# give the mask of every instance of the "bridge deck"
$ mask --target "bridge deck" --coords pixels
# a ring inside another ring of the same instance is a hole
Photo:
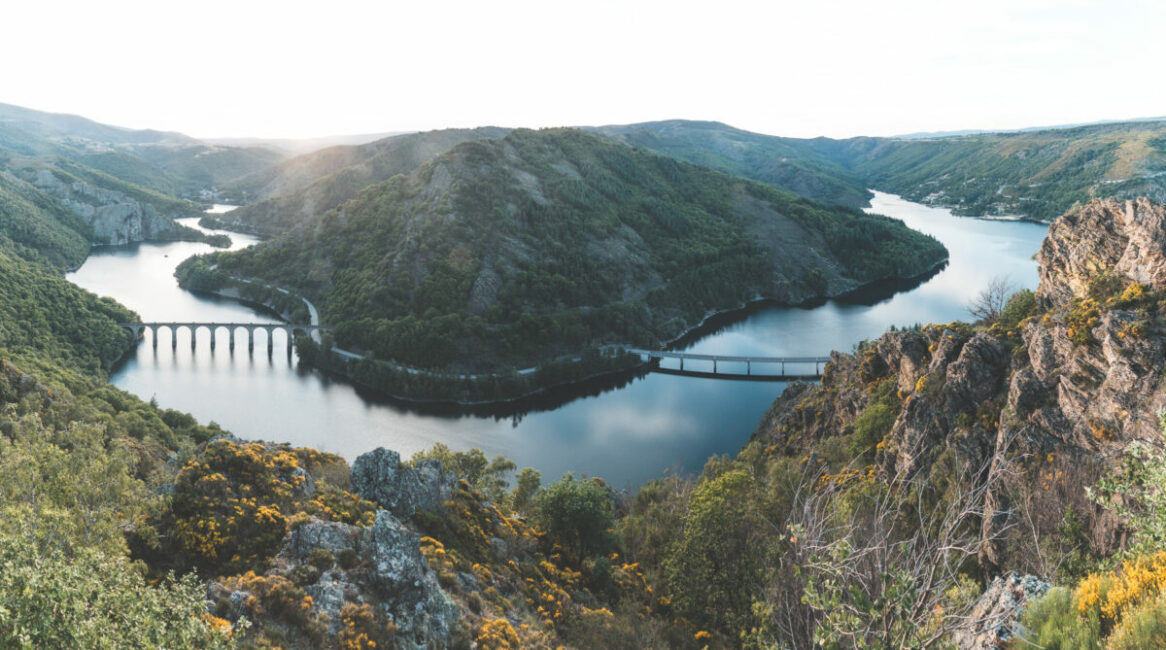
[[[831,359],[827,356],[809,357],[772,357],[716,355],[681,352],[634,349],[626,349],[627,352],[651,358],[666,358],[734,362],[771,363],[826,363]]]
[[[629,348],[626,351],[655,361],[653,371],[665,374],[724,379],[772,381],[817,380],[822,376],[820,367],[831,359],[825,356],[811,357],[776,357],[720,355]],[[712,361],[712,371],[689,368],[685,368],[686,361]],[[725,372],[720,368],[719,363],[745,363],[745,372]],[[796,365],[814,364],[813,374],[804,371],[786,373],[786,364]],[[754,372],[753,364],[767,364],[780,365],[780,372]],[[679,368],[669,368],[660,366],[659,361],[665,359],[677,359],[681,363]]]
[[[177,321],[173,322],[150,322],[128,323],[118,323],[119,326],[129,328],[152,327],[228,327],[232,328],[241,327],[252,328],[265,327],[329,330],[330,326],[305,324],[295,324],[278,322],[200,322]]]

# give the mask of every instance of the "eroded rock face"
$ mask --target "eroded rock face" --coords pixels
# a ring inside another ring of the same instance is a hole
[[[448,647],[452,625],[459,615],[459,608],[442,590],[433,572],[420,552],[419,536],[386,511],[378,511],[375,523],[362,531],[359,546],[360,556],[371,564],[371,584],[382,599],[382,606],[402,632],[399,641],[406,648]]]
[[[1081,208],[1061,216],[1051,226],[1038,255],[1040,279],[1039,297],[1050,304],[1064,304],[1073,298],[1084,295],[1090,281],[1102,273],[1115,272],[1141,283],[1160,289],[1166,286],[1166,205],[1142,198],[1128,201],[1095,200]]]
[[[1161,379],[1166,371],[1166,327],[1154,299],[1140,309],[1120,307],[1121,301],[1100,300],[1096,318],[1088,321],[1088,331],[1074,333],[1071,315],[1097,278],[1111,276],[1119,288],[1138,281],[1147,291],[1166,290],[1166,206],[1145,200],[1118,202],[1094,202],[1055,221],[1042,248],[1038,315],[1019,326],[1018,338],[960,325],[932,325],[917,331],[888,333],[853,355],[834,355],[819,388],[789,388],[770,411],[756,435],[789,453],[798,453],[808,444],[853,431],[854,424],[871,402],[874,385],[891,381],[901,401],[895,422],[876,454],[875,464],[885,476],[904,473],[927,477],[941,460],[962,470],[967,487],[991,479],[983,524],[980,563],[989,576],[1013,567],[1038,573],[1049,568],[1017,538],[1018,522],[1039,535],[1057,535],[1066,509],[1071,509],[1081,523],[1086,540],[1095,551],[1109,552],[1121,545],[1124,533],[1118,519],[1089,500],[1084,491],[1119,462],[1126,447],[1135,440],[1150,441],[1159,439],[1157,411],[1166,404]]]
[[[60,200],[63,205],[86,220],[93,229],[91,239],[94,244],[117,245],[155,239],[167,239],[179,230],[171,217],[160,214],[153,206],[139,201],[117,191],[98,188],[81,181],[65,182],[46,169],[37,170],[32,182],[35,186]]]
[[[970,611],[971,627],[954,632],[952,640],[960,650],[972,650],[1003,649],[1009,640],[1019,637],[1022,633],[1020,620],[1028,604],[1044,595],[1051,588],[1050,584],[1032,575],[1019,576],[1013,573],[1006,576],[995,578]]]
[[[452,497],[454,479],[453,475],[444,471],[440,462],[435,460],[423,460],[414,468],[403,465],[397,452],[382,447],[366,453],[357,458],[352,467],[351,479],[354,491],[363,498],[376,503],[398,516],[407,519],[413,516],[417,509],[437,511],[444,501]]]
[[[370,604],[380,609],[398,628],[397,647],[410,648],[447,647],[460,612],[455,602],[445,594],[420,550],[420,536],[387,510],[378,510],[374,524],[365,527],[313,519],[294,528],[287,536],[271,573],[295,577],[298,568],[311,563],[314,551],[325,549],[336,559],[332,567],[327,567],[303,587],[318,612],[327,616],[330,634],[336,634],[342,627],[341,612],[346,604]],[[245,613],[241,604],[248,594],[213,586],[207,596],[214,602],[230,602],[232,620]],[[347,563],[340,561],[344,556],[351,559]]]
[[[335,556],[339,556],[344,550],[355,550],[362,528],[338,522],[329,522],[315,519],[296,527],[289,533],[279,554],[279,558],[290,560],[293,564],[307,561],[312,551],[318,549],[328,550]]]

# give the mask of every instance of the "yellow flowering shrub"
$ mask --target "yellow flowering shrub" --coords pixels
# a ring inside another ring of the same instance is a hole
[[[480,650],[509,650],[522,647],[517,633],[509,621],[504,618],[485,621],[476,631],[475,640]]]
[[[306,490],[311,475],[305,465],[320,471],[334,461],[328,456],[315,451],[219,439],[207,444],[199,455],[185,464],[177,475],[170,510],[162,515],[158,528],[169,533],[166,538],[173,548],[161,550],[178,556],[180,565],[193,566],[210,575],[232,574],[267,568],[292,524],[312,516],[352,524],[368,525],[375,517],[375,505],[324,481],[315,481],[315,490]]]

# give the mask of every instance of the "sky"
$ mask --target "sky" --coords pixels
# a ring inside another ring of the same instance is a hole
[[[877,135],[963,129],[1005,129],[1166,115],[1166,87],[1159,71],[1166,58],[1166,3],[1158,0],[926,0],[668,1],[638,0],[443,1],[261,0],[71,1],[6,2],[0,39],[0,102],[53,112],[73,113],[115,125],[178,131],[198,137],[305,137],[492,125],[516,127],[615,124],[674,118],[715,120],[757,132],[795,137]]]

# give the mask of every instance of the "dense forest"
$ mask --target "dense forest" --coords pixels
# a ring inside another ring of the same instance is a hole
[[[518,131],[500,139],[464,143],[413,172],[364,189],[356,198],[263,245],[241,252],[188,259],[178,270],[183,287],[211,290],[237,282],[233,278],[255,278],[299,291],[320,306],[322,320],[332,324],[337,346],[370,352],[377,358],[419,368],[477,373],[520,369],[607,344],[661,345],[697,324],[711,311],[736,308],[761,297],[790,303],[841,293],[878,279],[916,276],[947,257],[943,246],[894,220],[807,200],[774,188],[644,152],[575,130]]]

